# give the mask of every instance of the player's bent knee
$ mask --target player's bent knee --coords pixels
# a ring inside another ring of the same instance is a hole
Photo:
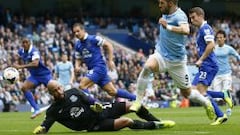
[[[107,93],[111,96],[116,96],[116,94],[117,94],[115,90],[106,90]]]
[[[188,98],[189,97],[191,93],[191,89],[181,89],[181,93],[184,98]]]
[[[87,89],[87,86],[84,84],[80,83],[79,88],[80,89],[82,90]]]
[[[126,127],[132,124],[133,122],[133,120],[129,118],[123,117],[119,119],[121,120],[120,121],[123,126],[124,124],[124,127]]]

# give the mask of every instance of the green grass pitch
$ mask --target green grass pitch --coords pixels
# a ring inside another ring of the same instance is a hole
[[[201,107],[192,107],[184,109],[177,108],[155,109],[150,109],[150,111],[158,117],[164,119],[174,120],[176,122],[176,126],[172,128],[168,129],[148,130],[131,130],[127,128],[120,131],[110,132],[96,132],[90,133],[84,132],[78,132],[72,131],[68,129],[57,123],[55,123],[48,134],[53,135],[74,135],[78,134],[95,135],[132,135],[136,134],[141,135],[240,135],[240,107],[234,107],[232,115],[227,122],[221,125],[217,126],[210,126],[209,124],[211,121],[206,117],[205,110]],[[0,135],[31,135],[34,128],[40,124],[44,117],[44,115],[40,116],[34,120],[28,119],[31,113],[21,112],[13,112],[11,113],[0,113]],[[133,118],[137,118],[135,114],[130,114],[126,116]],[[225,110],[225,107],[221,108]]]

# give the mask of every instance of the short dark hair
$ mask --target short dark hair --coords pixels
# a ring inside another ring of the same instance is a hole
[[[216,36],[219,34],[223,34],[223,35],[225,39],[226,35],[225,31],[221,30],[219,30],[218,32],[217,30]]]
[[[194,7],[190,9],[188,13],[190,14],[195,13],[198,15],[203,15],[201,16],[205,17],[205,13],[203,9],[200,7]]]
[[[75,23],[73,26],[73,28],[78,27],[80,27],[80,29],[84,29],[84,25],[80,23]]]

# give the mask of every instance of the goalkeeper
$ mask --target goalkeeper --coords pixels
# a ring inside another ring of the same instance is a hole
[[[48,88],[50,94],[54,97],[54,101],[51,106],[47,110],[45,119],[40,126],[36,127],[33,133],[36,134],[40,134],[47,133],[51,127],[54,123],[56,121],[68,128],[78,131],[84,130],[91,131],[114,131],[119,130],[123,128],[128,127],[132,129],[155,129],[173,127],[175,124],[175,122],[167,120],[161,121],[152,115],[146,108],[142,106],[137,110],[136,114],[141,118],[146,120],[148,122],[144,122],[139,120],[133,120],[129,118],[123,117],[119,117],[130,112],[132,112],[129,109],[132,103],[128,102],[117,102],[109,104],[103,105],[97,102],[94,102],[94,100],[83,92],[75,88],[69,90],[64,92],[63,87],[56,81],[52,80],[49,84],[50,84]]]

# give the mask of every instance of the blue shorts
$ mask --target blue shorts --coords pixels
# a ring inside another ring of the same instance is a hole
[[[201,83],[202,84],[206,86],[210,86],[214,78],[218,71],[218,67],[212,68],[214,67],[208,67],[204,66],[206,67],[201,67],[200,66],[199,71],[196,75],[192,83],[192,85],[196,86],[196,85]]]
[[[111,80],[108,75],[107,73],[107,69],[102,67],[94,67],[91,71],[90,69],[86,76],[87,77],[91,80],[96,84],[98,84],[101,88],[103,87],[111,81]]]
[[[46,87],[48,83],[52,78],[52,76],[50,73],[49,75],[38,76],[34,76],[32,75],[26,79],[31,82],[36,86],[41,85],[39,84],[44,84]]]

